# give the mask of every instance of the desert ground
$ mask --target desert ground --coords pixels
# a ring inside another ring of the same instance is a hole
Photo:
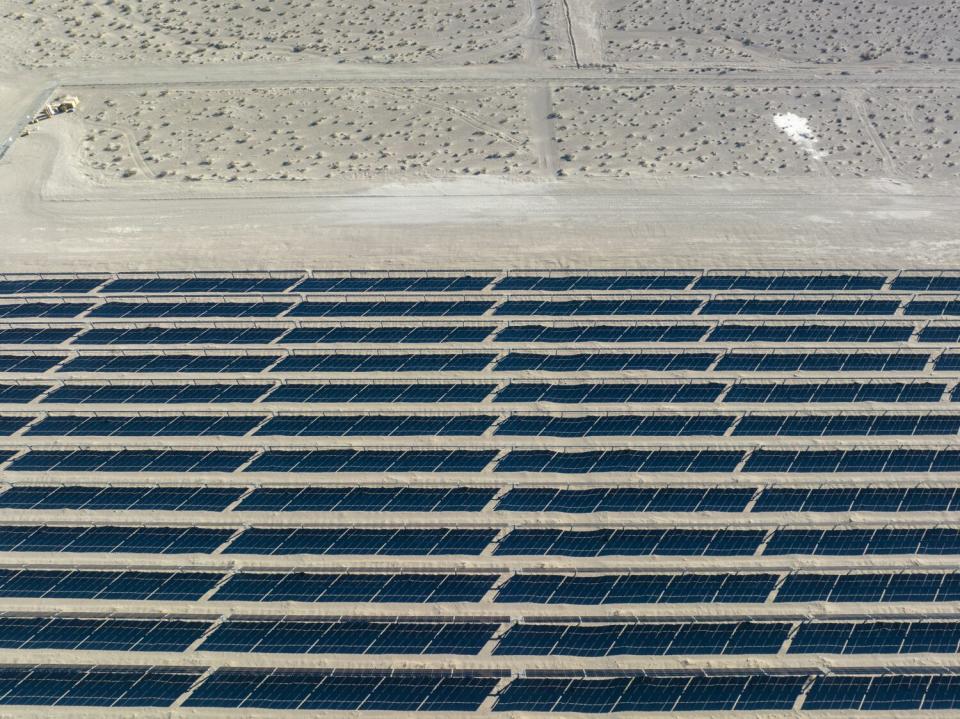
[[[736,252],[749,245],[756,262],[769,267],[831,264],[841,248],[857,266],[936,266],[958,246],[960,160],[960,1],[913,0],[692,3],[657,0],[519,0],[479,3],[427,0],[404,4],[347,0],[205,3],[0,0],[0,18],[8,30],[0,48],[0,213],[11,270],[98,269],[96,256],[153,269],[171,247],[208,269],[230,266],[349,266],[359,257],[380,266],[501,266],[508,251],[520,265],[634,266],[639,253],[656,252],[658,266],[737,265]],[[48,100],[76,95],[79,110],[20,129]]]

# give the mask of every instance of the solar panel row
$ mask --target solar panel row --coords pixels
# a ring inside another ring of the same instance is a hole
[[[477,291],[487,288],[497,278],[492,275],[448,275],[426,274],[405,276],[385,275],[308,276],[298,273],[282,276],[245,273],[241,275],[199,275],[195,276],[147,275],[42,277],[7,275],[0,282],[0,294],[41,294],[46,293],[77,294],[91,292],[102,286],[101,293],[189,293],[198,292],[251,293],[295,291],[302,292],[418,292]],[[960,291],[960,277],[952,274],[766,273],[659,272],[653,273],[622,272],[603,274],[512,274],[498,279],[493,289],[505,290],[564,291],[685,289],[775,291],[850,291],[881,290],[888,282],[891,289],[906,291]]]
[[[502,511],[547,511],[572,513],[654,511],[700,512],[705,511],[736,512],[767,512],[790,511],[821,512],[871,511],[892,512],[929,511],[954,511],[960,509],[960,498],[953,487],[888,488],[884,487],[820,487],[816,488],[748,487],[670,487],[662,487],[569,489],[543,487],[510,489],[497,503],[496,509]],[[0,494],[0,506],[5,502]]]
[[[845,709],[865,710],[928,709],[952,708],[960,704],[960,678],[947,675],[803,676],[785,675],[726,676],[620,677],[612,679],[582,678],[526,678],[514,680],[498,698],[494,709],[498,711],[539,711],[604,713],[628,711],[647,712],[789,710],[797,706],[801,710]]]
[[[0,436],[12,435],[28,427],[22,436],[128,436],[132,437],[175,436],[481,436],[493,427],[495,435],[537,437],[723,436],[728,433],[738,436],[939,436],[960,434],[960,415],[711,415],[603,415],[564,417],[545,415],[339,415],[195,415],[117,416],[106,415],[0,416]]]
[[[0,282],[0,294],[77,294],[91,292],[102,286],[102,293],[191,293],[198,292],[253,293],[295,291],[302,292],[418,292],[477,291],[487,288],[497,278],[492,275],[451,275],[425,274],[405,276],[366,274],[362,276],[308,276],[298,273],[284,276],[245,274],[239,275],[210,275],[180,276],[155,274],[146,276],[124,275],[113,277],[109,275],[50,277],[6,275]],[[593,274],[511,274],[497,280],[494,290],[562,291],[695,289],[706,290],[794,291],[859,291],[883,289],[888,282],[891,289],[905,291],[960,291],[960,276],[950,274],[873,273],[808,273],[621,272]]]
[[[903,571],[898,572],[750,574],[720,573],[562,575],[558,574],[509,574],[504,582],[498,574],[459,573],[455,574],[381,573],[238,572],[229,575],[188,571],[0,569],[0,597],[22,598],[113,599],[164,601],[197,601],[208,595],[212,601],[295,602],[402,602],[406,603],[479,602],[492,590],[496,603],[573,604],[577,605],[638,604],[848,602],[960,602],[960,573]]]
[[[960,645],[960,621],[770,621],[619,623],[578,624],[525,622],[455,621],[405,619],[401,621],[285,619],[227,619],[223,621],[143,618],[76,618],[57,616],[0,617],[0,649],[37,649],[182,652],[187,651],[307,654],[442,654],[477,655],[492,641],[494,656],[570,656],[593,657],[616,656],[718,655],[798,653],[867,654],[955,653]]]
[[[57,345],[66,343],[79,347],[146,345],[224,345],[377,344],[512,343],[767,343],[913,343],[955,343],[960,337],[960,327],[949,326],[879,325],[797,325],[719,324],[715,325],[598,326],[572,327],[516,326],[498,330],[493,327],[332,327],[307,328],[285,327],[220,327],[160,326],[86,329],[75,326],[50,328],[22,326],[0,330],[0,345]]]
[[[560,291],[699,289],[710,290],[729,289],[761,291],[766,290],[790,291],[795,290],[881,290],[888,279],[884,275],[821,274],[811,275],[797,275],[711,274],[691,273],[687,274],[640,274],[580,275],[510,275],[497,282],[495,290]]]
[[[571,326],[519,325],[509,326],[499,331],[493,339],[497,342],[514,343],[649,343],[748,342],[787,343],[791,342],[904,343],[909,341],[916,329],[912,326],[779,325],[775,326],[753,325],[660,324],[656,325],[593,325]]]
[[[167,619],[75,618],[41,616],[37,617],[0,617],[0,648],[12,650],[19,649],[102,650],[113,651],[158,651],[183,652],[201,637],[212,625],[210,621]]]
[[[203,487],[113,486],[106,487],[88,486],[21,486],[12,487],[0,493],[0,508],[33,509],[144,510],[191,511],[223,511],[241,497],[246,489],[241,487]]]
[[[498,450],[436,449],[364,450],[342,449],[318,450],[256,450],[70,449],[60,450],[32,449],[18,455],[4,468],[8,471],[169,472],[483,472],[497,456]],[[759,448],[748,450],[666,450],[606,450],[586,451],[510,450],[496,462],[491,471],[575,474],[614,472],[751,473],[758,472],[825,473],[960,472],[960,450],[945,449],[779,450]],[[15,455],[15,451],[0,452],[0,465]]]
[[[399,710],[412,711],[472,711],[477,709],[499,682],[496,677],[473,677],[466,675],[397,674],[374,672],[361,674],[279,670],[245,670],[217,669],[186,701],[183,706],[210,707],[255,707],[277,709]]]
[[[777,450],[760,448],[752,450],[603,450],[579,452],[544,450],[513,450],[497,462],[495,472],[550,472],[579,474],[609,472],[730,472],[842,473],[857,472],[941,472],[960,471],[960,451],[907,449],[821,450]]]
[[[151,326],[143,327],[86,329],[74,326],[51,329],[24,327],[0,330],[0,339],[5,344],[58,344],[67,342],[75,346],[148,345],[202,345],[365,344],[423,344],[505,342],[624,342],[839,343],[908,343],[914,336],[919,343],[954,343],[960,335],[960,326],[874,325],[798,325],[718,324],[693,326],[565,327],[511,327],[500,330],[491,326],[409,327],[399,326],[377,327],[340,326],[324,327],[255,327]]]
[[[366,511],[403,512],[482,511],[495,499],[496,487],[313,487],[249,488],[208,486],[197,487],[54,485],[16,485],[0,492],[0,509],[164,510],[169,511],[224,511],[236,503],[235,511]],[[568,489],[545,487],[508,489],[491,508],[496,511],[587,513],[600,512],[844,512],[853,511],[902,512],[960,511],[960,489],[953,487],[823,487],[813,488],[743,487],[666,487]]]
[[[202,651],[260,653],[409,654],[450,654],[477,655],[501,628],[501,622],[445,622],[441,620],[368,621],[364,620],[331,621],[274,619],[260,620],[228,620],[217,626],[195,649]]]
[[[307,403],[396,403],[547,402],[563,404],[596,403],[794,403],[858,403],[862,402],[919,403],[942,402],[947,395],[953,401],[960,401],[960,383],[948,392],[947,383],[916,381],[902,382],[876,381],[850,382],[635,382],[631,383],[615,382],[577,384],[510,382],[497,389],[497,385],[482,383],[371,383],[187,384],[0,384],[0,402],[7,404],[26,404],[36,400],[48,404],[208,404],[267,402]]]
[[[25,667],[0,668],[0,705],[138,707],[168,707],[184,696],[184,707],[251,708],[321,710],[476,711],[498,685],[498,677],[451,674],[398,673],[276,669],[218,669],[200,680],[204,669],[145,667]],[[512,679],[497,695],[493,711],[523,711],[607,713],[615,711],[662,712],[738,710],[788,710],[797,705],[803,710],[934,710],[960,707],[960,678],[942,674],[790,675],[745,674],[720,676],[684,675],[667,677],[628,675],[611,678],[528,677]]]
[[[512,317],[533,316],[573,317],[578,316],[830,316],[870,317],[903,315],[939,317],[960,315],[960,300],[953,298],[918,299],[860,298],[855,299],[821,298],[717,298],[678,295],[643,299],[593,299],[545,300],[537,299],[415,300],[267,301],[254,299],[245,301],[133,301],[109,300],[95,303],[70,301],[28,301],[0,303],[0,318],[76,318],[81,316],[92,319],[143,318],[197,318],[360,317],[394,318],[405,317],[475,317],[487,314]]]
[[[266,370],[273,372],[478,372],[489,368],[497,355],[478,353],[455,354],[377,354],[215,355],[157,354],[135,355],[82,355],[72,358],[57,368],[57,372],[260,372]],[[922,372],[931,361],[931,355],[916,353],[826,353],[755,353],[729,352],[704,370],[772,372],[800,371],[821,372],[879,372]],[[960,355],[942,354],[932,362],[935,371],[955,371],[960,364]],[[503,365],[499,361],[492,371],[513,371],[535,368]]]
[[[773,529],[668,529],[604,529],[590,530],[514,529],[496,544],[494,555],[536,555],[584,557],[611,556],[772,556],[793,554],[806,555],[859,556],[873,554],[960,554],[960,530],[946,528],[910,529],[809,529]]]
[[[583,315],[600,316],[623,315],[699,315],[703,316],[726,315],[758,315],[781,316],[803,315],[850,316],[893,316],[901,310],[906,314],[943,314],[950,311],[950,300],[909,300],[903,303],[897,299],[838,299],[834,298],[814,299],[801,298],[781,299],[731,298],[715,299],[685,295],[671,297],[640,299],[581,299],[559,300],[526,299],[522,300],[506,299],[495,306],[494,314],[512,316],[578,316]]]
[[[433,292],[478,291],[483,290],[494,280],[493,276],[428,276],[403,277],[386,276],[374,277],[307,277],[299,276],[286,278],[276,277],[235,277],[145,278],[123,277],[109,281],[101,291],[105,293],[134,293],[143,294],[212,292],[231,293],[266,292],[282,292],[294,290],[298,292]],[[0,282],[0,292],[4,292],[4,286]]]
[[[884,353],[870,352],[776,352],[754,353],[729,351],[721,354],[687,353],[614,354],[604,353],[550,355],[510,352],[490,367],[498,355],[479,353],[439,354],[305,354],[283,355],[257,354],[235,355],[200,354],[103,354],[71,356],[0,356],[0,371],[15,373],[42,372],[55,367],[57,372],[198,372],[321,372],[480,371],[488,369],[499,372],[535,371],[558,372],[597,371],[745,371],[768,372],[805,371],[828,372],[877,371],[920,372],[931,363],[934,371],[956,371],[960,366],[960,355],[946,353],[937,355],[903,352]]]
[[[771,621],[742,621],[738,622],[671,622],[618,624],[559,624],[525,623],[513,625],[493,649],[495,655],[603,657],[607,656],[728,655],[793,653],[862,654],[955,653],[960,645],[960,624],[955,622],[899,621],[813,622]]]
[[[202,674],[203,668],[130,667],[126,668],[29,666],[25,667],[0,667],[0,705],[60,706],[153,707],[168,707],[187,691]]]
[[[460,300],[448,301],[406,300],[371,301],[343,301],[321,302],[304,300],[297,302],[270,302],[260,301],[238,302],[133,302],[111,301],[96,305],[85,316],[92,318],[147,318],[160,317],[169,318],[192,317],[258,317],[263,318],[280,317],[431,317],[482,316],[496,304],[491,300]],[[85,310],[90,305],[81,305]]]
[[[960,530],[952,527],[859,529],[613,529],[579,530],[539,529],[514,529],[494,543],[497,529],[434,528],[430,529],[282,528],[249,527],[244,529],[200,527],[59,526],[22,524],[0,526],[0,552],[90,552],[162,554],[209,553],[265,555],[369,555],[400,556],[481,555],[489,546],[497,556],[556,556],[579,557],[616,556],[733,556],[824,555],[828,556],[899,555],[960,555]]]

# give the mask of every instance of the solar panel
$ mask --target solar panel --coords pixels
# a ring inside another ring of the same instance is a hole
[[[43,302],[21,302],[19,303],[0,303],[0,318],[10,319],[17,318],[74,318],[94,305],[89,303],[71,302],[59,302],[55,303]]]
[[[744,452],[736,450],[710,450],[688,451],[660,450],[617,450],[586,452],[565,452],[546,450],[512,450],[498,462],[495,471],[500,472],[514,472],[521,471],[532,472],[585,473],[642,471],[705,472],[729,472],[734,470],[745,456]]]
[[[497,683],[495,678],[434,674],[414,674],[386,675],[382,673],[363,673],[293,670],[218,669],[186,700],[185,706],[208,707],[255,707],[277,709],[382,710],[405,711],[475,711]]]
[[[663,299],[641,300],[632,299],[616,300],[578,300],[560,301],[538,300],[508,300],[497,307],[493,314],[511,316],[570,316],[591,315],[604,316],[627,315],[691,315],[701,306],[701,300]]]
[[[224,549],[225,554],[265,554],[272,555],[307,554],[331,554],[413,555],[417,556],[458,554],[479,555],[496,534],[495,530],[441,529],[424,530],[410,529],[363,529],[343,528],[321,529],[267,529],[254,527],[247,529]]]
[[[256,401],[272,389],[275,385],[269,384],[113,384],[76,384],[66,383],[51,390],[41,401],[52,404],[169,404],[192,403],[200,404],[217,403],[248,403]]]
[[[459,276],[442,277],[438,276],[404,277],[391,276],[383,277],[308,277],[295,288],[300,292],[451,292],[484,290],[493,280],[492,276],[463,275]]]
[[[792,708],[807,681],[807,676],[786,675],[772,677],[764,675],[739,675],[717,676],[688,675],[675,677],[629,676],[614,678],[515,678],[498,697],[494,709],[498,711],[576,711],[606,713],[613,711],[708,711],[745,709],[770,710]]]
[[[960,284],[950,272],[532,270],[520,272],[226,272],[0,277],[1,358],[0,467],[0,553],[0,597],[35,604],[0,616],[0,646],[17,661],[0,670],[0,704],[297,712],[663,712],[918,711],[959,707],[960,681],[931,665],[960,651],[960,624],[947,610],[960,599],[960,573],[948,568],[960,550],[957,434],[960,360]],[[71,652],[111,651],[111,665],[85,666]],[[21,665],[21,652],[42,651],[36,665]],[[167,652],[162,668],[146,652]]]
[[[575,290],[637,290],[660,289],[686,289],[694,279],[694,275],[652,274],[613,274],[609,275],[510,275],[499,280],[493,288],[497,290],[547,291],[552,292]]]
[[[234,532],[230,529],[186,527],[66,526],[0,525],[0,550],[18,552],[123,552],[153,554],[209,553],[228,540]]]
[[[722,324],[712,329],[706,338],[707,342],[757,342],[780,343],[802,342],[851,343],[889,343],[909,341],[914,332],[914,325],[878,325],[872,326],[850,325],[828,325],[820,324],[786,325],[742,324]]]
[[[707,273],[697,279],[693,289],[718,290],[727,290],[732,289],[757,291],[762,290],[781,291],[790,290],[794,291],[799,290],[841,291],[846,290],[880,290],[886,281],[886,277],[881,275],[822,274],[804,275],[713,274]]]
[[[139,417],[100,415],[96,416],[68,415],[42,418],[25,433],[31,436],[244,436],[265,420],[263,416],[216,416],[194,415]],[[0,417],[0,430],[4,420]]]
[[[696,342],[702,339],[710,329],[710,325],[677,324],[675,325],[637,325],[615,326],[593,325],[564,327],[540,325],[516,325],[507,327],[499,331],[493,339],[497,342],[574,343],[589,342],[662,342],[667,343]]]
[[[667,487],[625,488],[600,488],[584,490],[549,488],[513,488],[498,500],[497,509],[501,511],[548,511],[572,513],[613,512],[675,511],[680,512],[709,511],[742,512],[756,492],[755,488],[681,488]]]
[[[489,465],[497,452],[484,450],[380,450],[320,450],[292,451],[268,450],[259,455],[244,471],[251,472],[409,472],[415,471],[428,472],[479,472]]]
[[[216,471],[233,472],[253,456],[252,451],[205,450],[198,451],[178,450],[78,450],[32,450],[18,457],[8,468],[12,471],[88,471],[111,472],[173,471],[192,472]]]
[[[494,398],[494,402],[549,402],[565,404],[576,403],[669,403],[714,402],[725,389],[725,384],[714,382],[665,383],[614,383],[592,384],[563,384],[518,382],[508,384],[497,392]]]
[[[436,301],[412,301],[390,300],[369,302],[345,301],[320,302],[316,301],[303,301],[295,306],[286,314],[290,317],[411,317],[415,316],[436,317],[481,316],[493,306],[493,301],[483,300]]]
[[[462,326],[404,326],[366,327],[334,326],[332,327],[299,327],[284,333],[281,341],[288,344],[341,343],[421,344],[461,342],[465,343],[482,342],[490,336],[495,328],[491,326],[484,327]]]
[[[909,291],[955,291],[960,290],[960,276],[944,275],[924,275],[898,274],[894,279],[891,285],[891,289]]]
[[[671,352],[625,353],[614,352],[602,353],[579,353],[545,354],[515,351],[508,353],[495,364],[498,371],[534,370],[559,372],[588,371],[646,370],[657,371],[686,370],[707,370],[717,358],[717,354],[701,352]]]
[[[802,353],[763,353],[729,352],[721,357],[715,367],[716,371],[743,371],[766,372],[805,371],[827,372],[878,371],[922,371],[929,361],[930,356],[926,354],[906,352],[862,352],[852,353],[830,352]]]
[[[286,356],[270,369],[274,372],[422,372],[445,371],[479,371],[485,369],[496,358],[495,354],[465,353],[461,354],[390,354],[368,355],[329,354],[313,355],[301,354]]]
[[[498,417],[481,415],[416,416],[408,415],[343,415],[319,416],[295,416],[285,415],[274,417],[258,428],[255,434],[267,436],[481,436]]]
[[[8,276],[0,281],[0,294],[8,295],[27,294],[46,294],[50,293],[69,294],[82,294],[90,292],[105,282],[109,278],[105,276],[91,277],[65,277],[61,278],[45,277],[27,277],[15,278]]]
[[[236,511],[473,511],[480,511],[493,499],[497,489],[465,487],[448,488],[386,487],[361,487],[345,488],[295,487],[291,488],[258,488],[243,498]],[[0,493],[0,505],[4,501]]]
[[[290,619],[272,620],[229,620],[217,626],[213,632],[204,638],[201,647],[203,651],[251,652],[256,653],[367,654],[444,654],[477,655],[500,626],[496,623],[471,622],[473,623],[412,621],[394,622],[353,620],[343,621],[301,621]]]
[[[714,416],[678,415],[667,416],[649,415],[619,415],[572,417],[554,417],[546,416],[514,415],[497,424],[496,435],[561,437],[614,436],[722,436],[735,420],[734,416]]]
[[[168,707],[191,687],[202,674],[202,669],[154,667],[36,667],[3,668],[0,678],[0,704],[8,705],[130,707]]]
[[[397,403],[481,402],[495,389],[496,385],[480,383],[384,384],[339,384],[335,383],[313,384],[285,383],[278,386],[262,399],[271,402],[321,403],[372,403],[376,402]]]
[[[500,603],[521,602],[588,605],[619,604],[729,602],[738,603],[765,603],[777,583],[777,574],[734,574],[726,573],[704,574],[637,574],[624,575],[568,576],[556,575],[518,574],[511,576],[498,591],[496,601]]]
[[[123,355],[80,355],[69,360],[58,368],[57,372],[150,373],[181,373],[260,372],[277,363],[279,355],[217,355],[149,354],[135,355],[125,354]]]
[[[578,625],[523,623],[514,625],[499,641],[494,651],[494,655],[546,656],[636,656],[750,654],[777,654],[793,629],[791,622],[711,622],[661,623],[655,624],[616,624]]]
[[[56,345],[64,343],[76,334],[78,328],[52,328],[19,326],[14,328],[4,329],[0,328],[0,345]]]
[[[294,302],[204,302],[200,301],[184,302],[133,302],[109,301],[96,306],[88,313],[88,317],[101,318],[182,318],[207,317],[258,317],[271,318],[276,317],[294,307]]]
[[[36,649],[182,652],[199,639],[212,624],[208,621],[98,618],[74,618],[41,616],[37,617],[0,617],[0,647],[7,649]]]
[[[79,333],[73,341],[72,345],[153,345],[160,344],[187,345],[192,344],[215,345],[229,345],[238,344],[247,345],[270,344],[278,340],[285,334],[285,330],[278,328],[218,328],[196,327],[162,327],[143,327],[116,329],[92,329]]]
[[[245,492],[243,488],[214,487],[106,486],[81,485],[77,486],[22,486],[13,486],[0,494],[0,508],[31,509],[107,509],[118,510],[141,509],[175,511],[222,511],[239,498]]]
[[[477,602],[488,592],[498,576],[486,574],[391,574],[361,573],[339,574],[303,573],[263,573],[247,572],[232,574],[226,583],[218,587],[212,598],[218,601],[229,601],[374,602],[403,602],[412,603],[445,602]]]
[[[895,314],[901,305],[898,299],[817,299],[807,298],[785,299],[770,299],[734,298],[709,300],[700,310],[700,315],[778,315],[782,316],[801,315],[827,316],[856,315],[878,316]]]
[[[170,293],[201,293],[206,292],[229,293],[257,293],[284,292],[297,283],[298,278],[265,277],[247,276],[243,277],[223,276],[215,277],[186,277],[182,278],[164,277],[123,277],[111,280],[101,290],[105,293],[157,294]]]

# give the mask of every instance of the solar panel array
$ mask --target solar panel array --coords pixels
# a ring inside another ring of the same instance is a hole
[[[802,271],[675,271],[316,273],[312,272],[0,276],[0,706],[192,710],[468,712],[911,711],[960,709],[960,678],[949,658],[960,651],[960,272]]]

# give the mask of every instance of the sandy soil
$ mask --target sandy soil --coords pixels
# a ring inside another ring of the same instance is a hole
[[[639,174],[709,176],[791,176],[815,174],[860,177],[884,173],[882,159],[841,90],[768,87],[695,88],[670,86],[564,86],[556,89],[556,141],[564,173],[626,177]],[[775,115],[794,112],[808,119],[817,136],[819,153],[810,152],[776,127]]]
[[[380,86],[295,89],[135,91],[87,93],[83,120],[87,128],[82,147],[86,166],[95,177],[135,177],[172,180],[290,180],[383,177],[440,177],[454,175],[528,175],[537,165],[526,130],[522,96],[516,87],[479,88],[461,87],[386,87]]]
[[[860,116],[870,127],[885,155],[885,160],[897,173],[907,177],[923,179],[941,177],[960,178],[960,89],[926,88],[907,88],[891,91],[866,93],[860,96],[852,95]]]
[[[6,32],[0,58],[0,144],[49,86],[81,97],[81,112],[38,125],[0,161],[0,216],[10,268],[63,269],[314,265],[344,266],[636,266],[740,266],[746,257],[765,267],[833,264],[840,250],[851,264],[863,266],[938,265],[958,247],[957,99],[960,94],[956,0],[803,1],[784,7],[758,2],[673,3],[662,0],[510,0],[504,3],[426,0],[401,6],[380,0],[202,3],[0,0]]]
[[[607,6],[603,22],[611,61],[628,62],[645,59],[696,61],[745,60],[826,63],[861,62],[960,63],[960,4],[955,0],[882,0],[876,3],[859,0],[801,0],[787,4],[762,0],[712,0],[708,2],[665,0],[615,0]]]
[[[773,177],[827,176],[841,178],[955,179],[960,173],[955,139],[960,137],[960,90],[940,88],[886,89],[727,86],[619,85],[562,84],[536,91],[505,83],[492,86],[352,86],[231,90],[101,90],[84,92],[84,138],[79,153],[86,172],[96,181],[134,178],[182,181],[416,179],[487,175],[532,179],[538,176]],[[804,130],[798,134],[781,122],[790,117]]]
[[[959,90],[940,88],[870,88],[862,91],[854,88],[643,86],[562,86],[555,90],[556,142],[564,173],[624,177],[641,174],[700,176],[772,176],[894,177],[913,180],[934,178],[956,179],[960,174],[956,141],[960,137]],[[798,137],[778,124],[779,117],[796,117],[810,137]]]
[[[68,0],[6,0],[0,4],[0,20],[19,29],[0,52],[0,58],[23,68],[52,67],[78,63],[123,61],[197,63],[259,61],[291,61],[303,56],[318,55],[338,61],[386,63],[446,60],[456,62],[513,62],[521,57],[520,30],[527,20],[528,6],[523,0],[472,2],[464,0],[427,0],[399,4],[386,0],[320,0],[281,0],[277,2],[161,2],[94,0],[82,4]]]

